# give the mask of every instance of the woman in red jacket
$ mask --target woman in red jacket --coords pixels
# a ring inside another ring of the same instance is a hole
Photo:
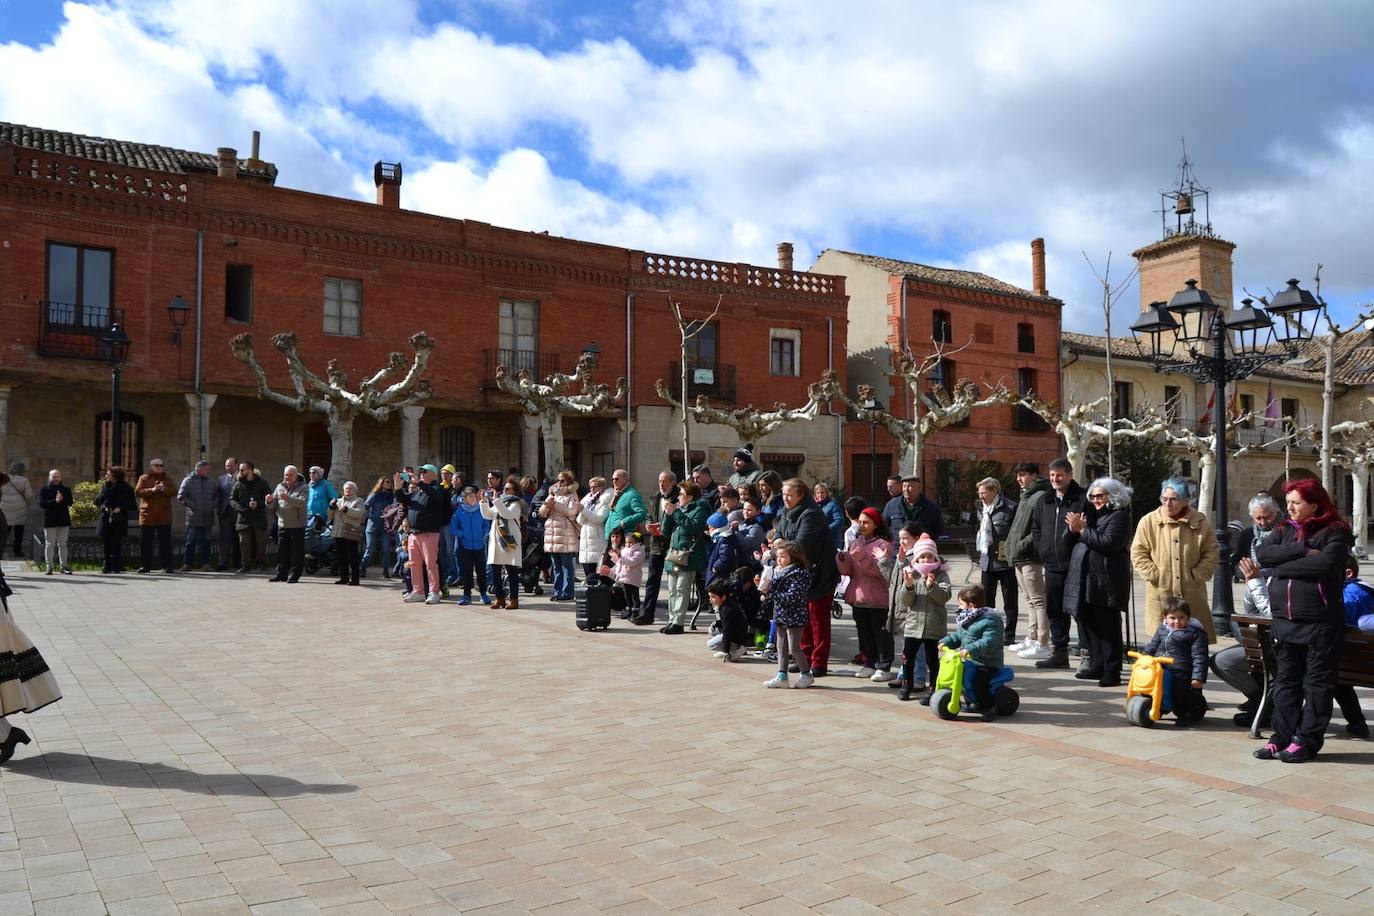
[[[835,552],[836,565],[840,575],[850,577],[844,599],[851,606],[858,634],[860,652],[868,663],[856,673],[855,677],[867,677],[876,683],[893,679],[891,669],[894,657],[893,637],[886,627],[888,613],[889,583],[893,560],[893,547],[888,526],[877,509],[867,506],[855,520],[859,530],[846,550]]]

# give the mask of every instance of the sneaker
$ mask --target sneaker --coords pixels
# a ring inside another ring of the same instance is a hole
[[[417,603],[427,601],[426,596],[419,592],[417,591],[406,594],[403,600],[407,603]]]
[[[1011,647],[1013,650],[1018,652],[1022,650],[1031,648],[1038,644],[1030,635],[1017,642]]]
[[[764,685],[767,688],[787,688],[789,685],[788,677],[786,672],[778,672],[773,678],[765,682]]]
[[[480,593],[480,603],[484,605],[490,605],[491,601],[490,597],[485,593]]]
[[[884,683],[889,682],[895,679],[897,676],[888,670],[878,670],[871,675],[870,680],[875,683]]]
[[[73,571],[70,566],[61,566],[61,573],[67,575],[72,575]]]
[[[1032,643],[1031,645],[1017,652],[1018,657],[1030,660],[1037,660],[1049,658],[1053,651],[1047,646],[1037,643]]]
[[[871,667],[865,666],[856,671],[854,675],[855,678],[870,678],[876,671]]]
[[[1276,744],[1271,741],[1253,752],[1253,757],[1262,760],[1276,759],[1280,750]]]
[[[424,603],[431,605],[438,605],[441,601],[441,596],[435,593],[431,593],[424,599]]]
[[[723,651],[716,651],[713,655],[714,658],[718,660],[724,660],[730,657],[730,653]]]
[[[1301,744],[1294,742],[1289,744],[1286,748],[1275,755],[1278,760],[1285,763],[1300,763],[1312,760],[1316,757],[1316,752]]]
[[[471,595],[465,595],[457,601],[457,605],[464,606],[471,604]]]
[[[778,660],[777,651],[770,649],[766,649],[763,653],[763,657],[768,661],[775,662]]]
[[[413,594],[410,592],[402,592],[400,598],[404,601],[408,600],[410,595]],[[277,581],[279,580],[273,579],[272,581]]]
[[[742,660],[746,655],[746,650],[744,646],[734,646],[724,660],[728,662],[736,662]]]
[[[815,680],[813,676],[809,673],[802,673],[793,686],[794,689],[804,689],[813,686]]]

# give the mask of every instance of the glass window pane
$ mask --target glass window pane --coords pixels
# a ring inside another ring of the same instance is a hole
[[[112,252],[100,250],[86,249],[83,253],[83,284],[82,289],[83,305],[104,311],[110,306]]]
[[[72,246],[60,245],[50,245],[48,249],[49,261],[47,299],[52,302],[75,304],[77,300],[77,271],[78,249]]]

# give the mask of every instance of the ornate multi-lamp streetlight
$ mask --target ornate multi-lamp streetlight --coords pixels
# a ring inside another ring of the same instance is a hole
[[[1230,554],[1227,538],[1227,469],[1226,390],[1228,383],[1245,379],[1265,365],[1294,358],[1301,343],[1312,338],[1325,306],[1293,278],[1266,308],[1256,307],[1252,300],[1244,298],[1239,309],[1221,310],[1207,292],[1191,280],[1167,303],[1153,302],[1132,326],[1132,332],[1159,372],[1186,374],[1202,384],[1214,384],[1217,415],[1215,422],[1216,475],[1214,523],[1221,551],[1213,588],[1213,613],[1229,617],[1233,607]],[[1175,343],[1180,344],[1187,354],[1176,352]]]
[[[121,465],[126,464],[123,460],[122,422],[120,414],[120,383],[121,369],[127,358],[131,343],[131,339],[118,322],[114,322],[100,341],[106,346],[106,358],[111,367],[112,385],[112,392],[110,430],[110,457],[109,464]]]

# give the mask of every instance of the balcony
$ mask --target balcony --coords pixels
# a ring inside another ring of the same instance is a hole
[[[483,362],[482,389],[487,390],[496,389],[496,367],[503,364],[513,376],[522,369],[528,372],[533,380],[541,382],[548,376],[560,371],[560,354],[535,351],[499,348],[482,350]]]
[[[734,365],[718,364],[713,367],[697,367],[689,371],[688,388],[688,400],[693,400],[700,395],[704,395],[710,399],[732,404],[736,404],[736,369]],[[681,362],[670,363],[669,373],[665,380],[673,392],[677,393],[681,386]]]
[[[40,356],[59,357],[100,361],[108,361],[107,348],[102,339],[115,321],[124,325],[125,315],[123,310],[47,301],[39,302],[40,328],[37,351]]]

